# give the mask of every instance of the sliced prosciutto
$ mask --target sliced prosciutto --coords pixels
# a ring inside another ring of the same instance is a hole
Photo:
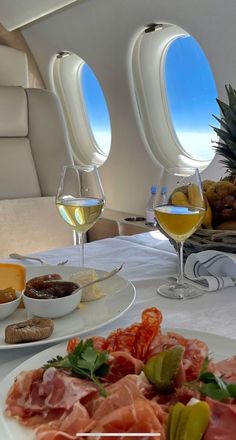
[[[89,381],[71,376],[62,370],[56,370],[54,367],[47,370],[39,369],[21,373],[17,378],[16,382],[11,388],[8,394],[6,402],[6,415],[16,417],[23,424],[30,426],[37,426],[43,423],[58,419],[62,417],[70,411],[75,403],[80,401],[84,397],[92,393],[96,393],[97,389],[95,385]]]
[[[35,432],[36,436],[36,440],[78,440],[79,438],[78,433],[90,432],[95,424],[93,420],[89,416],[87,411],[85,407],[78,401],[73,406],[72,410],[66,414],[64,413],[62,417],[49,423],[42,424],[37,428]]]
[[[128,375],[117,382],[107,387],[108,398],[99,397],[90,401],[86,405],[88,411],[96,422],[92,432],[131,432],[160,433],[159,439],[164,439],[164,424],[166,415],[159,405],[150,401],[144,397],[145,389],[151,387],[144,377],[135,375]]]
[[[236,356],[234,356],[230,358],[219,362],[214,364],[214,367],[218,375],[223,377],[223,379],[227,381],[229,383],[236,383]]]
[[[106,390],[108,394],[107,398],[98,395],[94,398],[95,397],[84,399],[86,401],[85,405],[89,413],[94,419],[98,419],[106,415],[112,411],[123,406],[132,404],[134,400],[140,397],[143,397],[145,387],[150,387],[148,381],[144,382],[136,375],[128,375],[115,383],[106,387]]]
[[[128,375],[110,385],[106,386],[108,397],[103,397],[98,394],[95,385],[91,382],[71,376],[63,371],[58,371],[50,367],[43,375],[42,369],[21,374],[10,390],[7,400],[6,414],[17,417],[23,424],[36,427],[35,434],[37,440],[78,440],[80,432],[156,432],[161,434],[160,439],[164,440],[164,426],[166,415],[158,404],[145,398],[145,392],[151,387],[144,375]],[[23,395],[19,393],[24,390]],[[27,387],[23,388],[25,383]]]
[[[129,374],[138,374],[142,371],[144,364],[141,360],[135,358],[127,352],[119,351],[111,352],[109,360],[110,369],[108,374],[106,377],[106,381],[111,382],[115,382],[125,376]]]
[[[157,437],[148,437],[148,434],[147,434],[142,437],[146,439],[149,438],[161,440],[165,440],[164,428],[160,420],[162,417],[162,411],[159,405],[155,403],[142,398],[137,398],[129,405],[122,406],[98,419],[96,424],[91,432],[110,433],[114,432],[116,433],[156,433]],[[130,437],[124,435],[121,439],[130,439]],[[111,436],[106,438],[115,439]],[[88,438],[92,440],[92,436]],[[141,437],[136,437],[140,439]]]
[[[236,405],[224,403],[208,398],[206,400],[210,407],[211,413],[211,419],[207,430],[204,436],[204,440],[234,440],[236,437]]]

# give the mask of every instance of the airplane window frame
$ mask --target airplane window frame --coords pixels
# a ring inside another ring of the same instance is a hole
[[[135,37],[131,46],[131,62],[129,68],[130,83],[135,111],[143,142],[149,154],[154,162],[165,167],[182,167],[187,166],[194,167],[198,167],[200,171],[206,169],[213,160],[215,155],[209,160],[203,160],[197,159],[185,151],[178,138],[173,124],[173,120],[169,109],[165,78],[165,56],[170,46],[175,39],[184,36],[189,36],[189,34],[181,28],[175,25],[166,23],[158,26],[155,31],[145,33],[144,30]]]
[[[72,148],[72,152],[75,163],[82,165],[91,164],[101,166],[107,160],[110,150],[106,154],[101,148],[96,141],[89,121],[83,94],[81,79],[82,68],[87,63],[75,53],[67,52],[63,52],[60,54],[56,54],[51,61],[50,75],[51,85],[53,90],[59,98],[62,108],[68,132],[69,140]]]

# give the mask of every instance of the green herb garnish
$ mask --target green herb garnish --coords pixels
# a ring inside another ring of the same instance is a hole
[[[70,369],[72,373],[76,376],[81,377],[87,377],[96,384],[101,395],[105,397],[107,396],[107,392],[102,384],[99,380],[99,377],[103,377],[107,375],[109,369],[108,360],[108,353],[105,351],[100,352],[94,348],[92,339],[88,339],[88,340],[80,342],[75,348],[75,350],[64,357],[58,356],[48,361],[43,367],[45,369],[52,367],[62,369]]]
[[[191,382],[187,382],[183,385],[186,387],[199,392],[203,395],[219,401],[225,401],[230,398],[236,398],[236,383],[228,384],[223,378],[216,375],[212,372],[208,370],[211,359],[208,357],[206,357],[202,365],[199,375],[197,379]]]
[[[216,375],[212,372],[207,371],[202,374],[201,374],[199,378],[202,383],[202,384],[199,389],[199,390],[203,395],[211,397],[213,399],[221,401],[227,400],[228,398],[235,397],[236,395],[236,384],[228,384],[221,378]]]

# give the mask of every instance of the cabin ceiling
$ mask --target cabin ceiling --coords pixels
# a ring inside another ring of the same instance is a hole
[[[79,0],[22,0],[18,1],[12,0],[0,0],[1,19],[1,23],[7,31],[11,31],[26,25],[38,19],[54,12],[65,7],[70,4],[77,2]]]

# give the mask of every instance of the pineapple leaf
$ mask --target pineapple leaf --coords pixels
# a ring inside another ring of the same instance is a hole
[[[217,143],[219,148],[220,148],[221,154],[224,152],[226,155],[226,157],[228,157],[236,161],[236,148],[236,143],[228,139],[227,144],[222,144],[224,145],[223,147],[221,143]],[[236,162],[235,161],[235,166],[236,164]]]
[[[223,115],[225,116],[225,112],[226,114],[227,112],[228,111],[230,107],[225,103],[217,98],[216,100],[218,104]]]
[[[236,112],[234,108],[229,106],[229,105],[223,102],[218,99],[217,98],[217,102],[220,107],[221,110],[223,114],[226,121],[229,119],[231,119],[232,122],[236,123]]]
[[[218,153],[228,159],[231,160],[235,161],[235,166],[236,164],[236,148],[235,144],[231,145],[230,147],[229,143],[227,146],[223,144],[219,143],[215,146],[213,146],[217,152]]]
[[[232,142],[234,138],[231,134],[231,133],[225,131],[219,128],[211,126],[218,135],[224,142],[228,142],[228,140],[232,140]]]
[[[230,108],[231,107],[236,106],[236,91],[229,83],[228,87],[226,84],[225,87],[227,94]]]
[[[221,156],[220,161],[226,168],[228,177],[236,177],[236,90],[230,85],[225,85],[225,87],[228,99],[228,103],[226,103],[217,98],[216,100],[220,108],[222,114],[221,118],[213,115],[216,121],[220,123],[220,127],[211,126],[212,128],[218,136],[219,140],[215,141],[213,147],[217,153]]]
[[[233,137],[235,138],[236,136],[236,125],[233,121],[231,122],[229,118],[226,123],[225,118],[220,118],[214,115],[212,115],[221,125],[226,131],[230,132]],[[214,129],[216,127],[210,126]]]

